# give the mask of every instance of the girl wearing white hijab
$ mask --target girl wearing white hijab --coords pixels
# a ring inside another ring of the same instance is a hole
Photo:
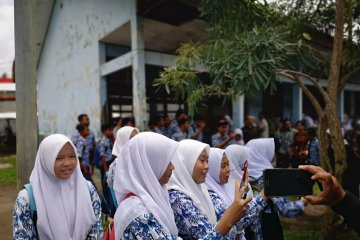
[[[248,168],[249,176],[254,185],[256,185],[262,188],[264,186],[264,182],[262,174],[264,169],[274,168],[271,163],[274,157],[275,153],[275,144],[273,138],[260,138],[258,139],[254,139],[249,141],[246,145],[249,149],[249,159]],[[304,208],[304,204],[303,200],[291,202],[286,198],[282,197],[272,197],[271,200],[268,200],[268,207],[264,211],[269,214],[274,211],[277,212],[286,217],[293,217],[302,214]],[[277,239],[282,239],[282,229],[280,221],[279,222],[278,230],[275,222],[273,222],[271,226],[261,226],[260,219],[258,219],[253,223],[252,228],[257,239],[263,239],[263,233],[267,236],[267,239]],[[278,231],[281,236],[271,236],[269,237],[268,233],[270,232],[274,233]],[[267,229],[273,229],[267,233],[263,232],[262,229]]]
[[[30,213],[30,206],[29,195],[26,189],[20,191],[16,200],[13,215],[13,238],[16,239],[80,239],[98,239],[102,238],[102,233],[100,201],[94,186],[84,178],[81,172],[76,149],[69,138],[60,134],[56,134],[46,137],[40,144],[35,161],[35,165],[30,177],[30,181],[33,191],[33,196],[35,201],[37,213],[37,221],[34,223]]]
[[[209,145],[193,140],[188,139],[181,141],[177,151],[180,156],[172,161],[175,167],[173,176],[170,179],[168,186],[170,199],[170,203],[175,215],[175,220],[179,231],[179,235],[184,239],[199,239],[204,237],[211,232],[214,239],[222,239],[222,236],[226,235],[229,229],[225,232],[219,230],[220,224],[226,217],[226,215],[231,214],[232,203],[228,210],[224,213],[224,217],[220,219],[217,224],[217,220],[214,207],[204,182],[208,171],[208,156],[210,148]],[[235,192],[234,201],[240,199],[240,195]],[[229,226],[232,226],[240,219],[241,215],[237,220],[232,222]],[[236,187],[232,191],[239,190],[238,182]],[[249,198],[244,201],[248,202],[252,199]]]
[[[206,183],[211,199],[216,211],[217,219],[221,218],[225,211],[234,199],[234,195],[233,191],[235,184],[235,180],[229,179],[230,175],[230,166],[228,158],[237,156],[235,152],[238,152],[242,146],[236,145],[230,145],[224,150],[217,148],[211,148],[209,158],[209,173],[206,179]],[[264,195],[259,195],[248,204],[249,208],[241,219],[234,226],[232,230],[229,234],[229,239],[245,239],[244,229],[250,225],[254,219],[258,216],[260,212],[266,205],[266,201]]]
[[[176,153],[178,143],[162,135],[151,132],[143,132],[135,136],[125,145],[121,155],[119,157],[120,164],[116,165],[114,189],[119,206],[115,214],[114,220],[115,226],[115,239],[176,239],[178,232],[169,200],[167,189],[165,185],[168,181],[171,175],[173,168],[171,160]]]
[[[139,133],[140,133],[139,129],[133,127],[127,126],[123,126],[125,127],[122,127],[117,131],[113,149],[112,151],[112,155],[116,156],[116,158],[113,163],[109,166],[109,174],[106,179],[108,186],[108,187],[112,188],[113,186],[114,176],[117,163],[118,159],[121,155],[124,147],[127,142],[133,137]]]

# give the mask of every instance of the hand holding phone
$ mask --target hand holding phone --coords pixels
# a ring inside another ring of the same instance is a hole
[[[246,160],[242,169],[243,173],[242,179],[240,184],[240,188],[243,188],[241,187],[245,186],[245,191],[243,195],[242,194],[242,199],[245,199],[247,197],[247,193],[249,189],[248,186],[249,182],[248,181],[248,164],[247,160]]]

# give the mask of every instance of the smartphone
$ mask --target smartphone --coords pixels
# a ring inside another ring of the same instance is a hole
[[[313,195],[313,186],[315,181],[311,179],[312,174],[309,173],[303,170],[297,169],[284,169],[276,168],[274,169],[266,169],[263,171],[264,181],[264,190],[265,196],[271,197],[284,196],[298,196]]]
[[[242,168],[241,168],[243,172],[242,181],[241,179],[240,188],[242,188],[243,187],[245,183],[248,176],[248,164],[247,160],[246,160]],[[248,189],[247,189],[242,196],[242,199],[245,199],[247,197],[247,193]]]

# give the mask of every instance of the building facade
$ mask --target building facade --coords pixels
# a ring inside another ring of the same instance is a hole
[[[37,98],[39,135],[47,135],[55,132],[70,135],[74,132],[78,114],[87,112],[91,121],[91,127],[100,137],[100,126],[102,122],[109,122],[120,115],[124,117],[129,116],[135,117],[136,126],[143,130],[147,128],[147,122],[150,114],[167,114],[172,116],[179,107],[184,108],[186,104],[177,102],[163,91],[158,91],[152,84],[164,67],[171,66],[176,58],[176,49],[183,43],[189,41],[207,41],[207,24],[199,18],[196,1],[176,0],[170,1],[146,0],[108,0],[104,1],[90,0],[56,0],[51,2],[51,11],[43,43],[38,60],[37,73]],[[209,119],[219,115],[228,114],[232,116],[235,127],[242,126],[245,115],[251,114],[256,116],[262,109],[280,117],[288,117],[294,121],[301,119],[303,111],[314,116],[314,111],[299,87],[284,79],[279,79],[280,83],[276,93],[259,92],[254,96],[248,97],[240,96],[232,102],[222,105],[221,99],[207,101],[208,107],[200,107],[200,114]],[[360,87],[355,84],[348,84],[339,99],[338,110],[340,118],[344,112],[351,114],[360,114],[355,106],[360,103],[359,95]]]

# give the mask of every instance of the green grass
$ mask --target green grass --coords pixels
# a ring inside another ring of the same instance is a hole
[[[15,156],[7,156],[5,157],[0,157],[0,164],[7,163],[11,164],[12,166],[12,167],[1,169],[0,170],[0,186],[8,185],[11,184],[16,183],[17,175],[16,170],[17,172],[16,164],[16,160]]]

